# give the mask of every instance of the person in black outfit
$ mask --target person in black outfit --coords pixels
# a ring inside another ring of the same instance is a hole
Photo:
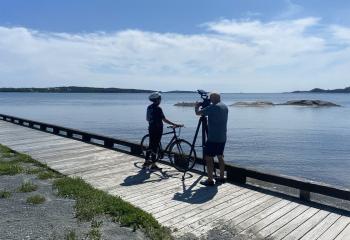
[[[153,102],[152,104],[147,107],[147,120],[149,124],[149,129],[148,127],[150,139],[149,148],[146,154],[145,161],[143,165],[143,169],[149,168],[152,170],[162,170],[156,164],[156,153],[163,134],[163,122],[171,125],[175,127],[182,127],[183,125],[174,123],[165,118],[164,114],[162,110],[159,106],[161,102],[161,93],[156,92],[149,95],[149,100]]]

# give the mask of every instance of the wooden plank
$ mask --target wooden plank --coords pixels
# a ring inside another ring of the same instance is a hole
[[[349,240],[350,238],[350,224],[348,224],[346,228],[345,226],[345,229],[334,239],[337,240]]]
[[[48,138],[44,138],[42,139],[37,141],[33,141],[22,143],[24,142],[19,142],[15,144],[5,144],[16,151],[26,153],[26,152],[31,153],[41,149],[48,149],[55,146],[66,142],[63,140],[53,140]]]
[[[161,200],[155,198],[154,201],[150,201],[150,204],[146,204],[144,209],[152,213],[155,217],[159,218],[163,216],[167,216],[171,215],[171,216],[175,217],[174,213],[183,215],[190,211],[194,214],[199,211],[202,211],[202,208],[207,205],[213,205],[218,204],[216,200],[217,200],[223,196],[223,194],[218,192],[215,196],[209,194],[210,189],[208,189],[208,193],[204,192],[200,190],[202,194],[191,197],[191,199],[176,199],[176,195],[177,196],[181,195],[186,197],[187,193],[183,191],[182,187],[180,186],[177,191],[171,192],[163,197]],[[226,186],[220,186],[220,192],[225,191],[224,192],[228,191],[228,194],[233,195],[241,189],[236,189],[232,188],[232,189]],[[165,204],[169,204],[172,203],[171,207],[165,207]],[[161,210],[158,209],[161,205]]]
[[[187,231],[191,229],[197,229],[208,223],[212,222],[213,220],[217,219],[226,214],[227,209],[230,208],[230,212],[239,211],[239,209],[249,204],[266,196],[258,192],[250,191],[244,194],[218,205],[218,206],[211,208],[210,211],[202,212],[193,216],[186,221],[191,221],[191,225],[181,226],[182,228],[186,227]],[[176,218],[171,218],[171,219],[163,222],[160,218],[159,220],[167,226],[171,226],[177,223],[181,224],[180,223],[186,220],[185,218],[180,216]]]
[[[299,239],[309,232],[323,220],[330,214],[328,211],[320,210],[320,211],[306,221],[298,227],[293,231],[287,235],[284,239],[286,240],[290,240]]]
[[[259,230],[259,235],[263,236],[261,237],[266,237],[272,234],[281,228],[286,225],[294,219],[305,212],[310,208],[308,207],[303,205],[299,205],[299,206],[286,214],[285,214],[272,223]]]
[[[332,240],[342,233],[341,232],[347,227],[347,226],[350,222],[350,218],[345,216],[341,216],[338,220],[325,231],[318,239],[319,240]]]
[[[245,194],[243,193],[248,191],[247,190],[239,187],[237,187],[227,189],[226,188],[220,189],[220,191],[215,195],[213,199],[207,202],[206,204],[212,205],[211,201],[212,202],[215,201],[217,205],[219,200],[222,201],[227,201],[241,194]],[[144,208],[146,210],[152,212],[152,214],[158,214],[162,212],[163,217],[166,213],[164,212],[168,210],[168,209],[172,209],[180,207],[180,209],[183,209],[182,205],[182,201],[172,200],[171,201],[161,202],[158,203],[153,205],[150,205]],[[189,217],[194,215],[197,213],[190,212],[190,210],[183,214]],[[179,194],[179,192],[175,192],[174,196],[182,194],[184,194],[184,193],[183,189]],[[203,208],[203,205],[199,205],[198,208]],[[188,206],[183,207],[189,209]]]
[[[293,219],[288,222],[287,224],[283,225],[281,224],[282,227],[280,228],[276,231],[269,235],[268,234],[269,238],[276,239],[281,239],[285,237],[290,233],[303,224],[311,218],[321,210],[314,208],[308,208],[307,210],[302,213],[298,215]],[[263,233],[262,236],[265,236]],[[259,232],[260,234],[263,232]],[[279,221],[278,221],[279,223],[281,222]]]
[[[266,209],[281,201],[282,201],[282,199],[275,197],[273,197],[271,198],[265,202],[257,206],[252,208],[243,214],[237,216],[231,217],[228,214],[227,218],[225,215],[225,220],[230,222],[230,224],[232,224],[237,225],[246,220],[257,215],[258,215]]]
[[[259,233],[261,229],[263,229],[271,224],[272,224],[280,218],[291,212],[301,206],[298,203],[292,202],[291,203],[275,212],[269,215],[252,225],[248,228],[241,232],[241,234],[248,236],[252,235],[250,234],[253,233]]]
[[[222,211],[220,215],[219,216],[216,212],[215,215],[217,215],[213,218],[211,217],[215,214],[211,214],[210,217],[205,218],[200,221],[199,220],[199,224],[195,222],[187,227],[192,228],[204,234],[215,227],[216,227],[219,222],[225,222],[226,218],[226,217],[231,218],[233,218],[242,214],[243,214],[253,208],[267,201],[273,197],[271,196],[263,194],[257,198],[242,204],[242,206],[232,211],[229,210],[228,212]]]
[[[300,238],[303,240],[315,240],[319,238],[327,229],[331,227],[331,225],[337,221],[340,217],[339,215],[334,213],[330,213],[327,217],[320,222],[312,229],[302,237]]]
[[[291,202],[287,200],[281,200],[281,201],[273,205],[262,211],[262,212],[243,221],[238,224],[236,224],[236,228],[240,230],[238,231],[241,232],[252,226],[254,224],[269,216],[270,215],[283,208],[290,204],[291,204]]]

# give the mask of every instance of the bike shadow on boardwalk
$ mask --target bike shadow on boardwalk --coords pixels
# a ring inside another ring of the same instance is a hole
[[[197,187],[195,187],[199,184],[200,180],[204,177],[202,175],[191,184],[188,188],[185,184],[185,181],[182,181],[182,191],[174,194],[173,199],[174,200],[180,201],[192,204],[200,204],[204,203],[213,199],[218,192],[218,186],[216,185],[208,187],[203,186]]]
[[[123,180],[125,181],[119,185],[124,186],[130,186],[148,183],[154,182],[158,182],[169,179],[170,178],[178,178],[180,179],[182,175],[178,172],[170,168],[166,168],[161,171],[151,171],[143,169],[140,162],[137,162],[133,165],[140,170],[136,173],[136,174],[128,176]],[[194,176],[193,175],[189,173],[188,173],[186,178],[190,178]]]

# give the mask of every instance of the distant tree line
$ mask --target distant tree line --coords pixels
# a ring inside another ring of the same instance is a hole
[[[327,90],[319,88],[315,88],[309,91],[295,91],[292,93],[350,93],[350,87],[346,87],[348,88],[340,89]]]
[[[50,93],[150,93],[154,91],[152,90],[130,89],[114,88],[106,88],[84,87],[80,87],[70,86],[68,87],[61,87],[39,88],[0,88],[0,92],[29,92]]]

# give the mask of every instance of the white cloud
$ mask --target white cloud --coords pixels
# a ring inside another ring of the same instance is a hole
[[[146,32],[138,30],[128,30],[111,33],[102,32],[85,34],[51,33],[16,27],[12,28],[0,27],[0,86],[56,86],[69,85],[159,89],[190,89],[203,88],[234,92],[243,91],[259,92],[286,91],[298,88],[306,89],[314,87],[339,87],[345,84],[350,72],[345,66],[350,64],[350,50],[344,42],[349,41],[350,29],[338,26],[329,26],[318,28],[320,19],[310,17],[301,19],[265,22],[246,20],[223,20],[204,24],[207,31],[201,34],[186,35],[175,33],[166,33]],[[337,39],[343,42],[334,48]]]

